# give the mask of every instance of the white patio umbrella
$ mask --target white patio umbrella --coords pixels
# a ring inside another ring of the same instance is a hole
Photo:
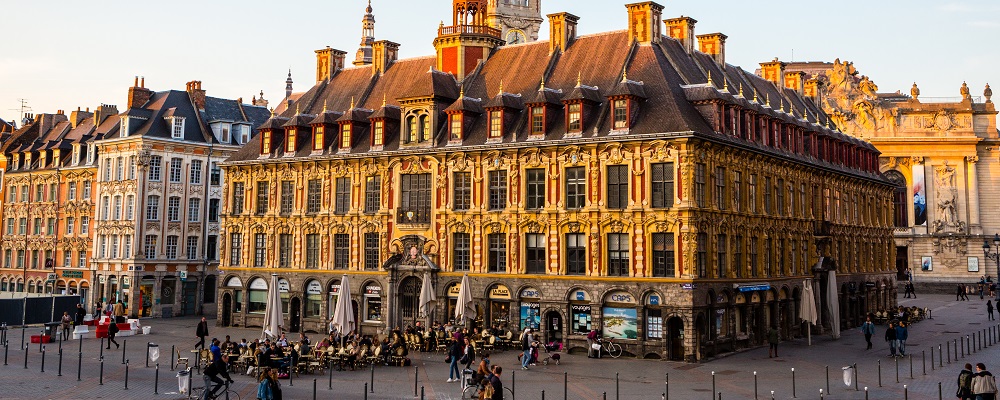
[[[342,276],[337,302],[335,306],[333,319],[331,324],[333,328],[340,332],[343,337],[355,329],[356,325],[351,305],[351,301],[348,276],[346,274]]]
[[[476,309],[473,300],[468,276],[466,273],[462,279],[456,306],[455,313],[456,322],[464,326],[465,320],[474,320],[476,316]]]
[[[436,295],[431,285],[431,277],[429,272],[425,272],[419,297],[419,313],[421,318],[428,318],[436,303]]]
[[[828,294],[828,302],[830,309],[832,335],[834,339],[840,339],[840,315],[838,293],[838,288],[836,275],[836,271],[832,270],[829,273],[827,292]]]
[[[811,329],[812,325],[816,324],[818,318],[814,293],[811,280],[808,279],[803,282],[802,304],[800,306],[800,319],[809,323],[807,330],[808,345],[811,345]]]
[[[272,274],[268,288],[265,312],[265,318],[263,326],[263,333],[273,338],[278,338],[281,334],[283,323],[282,305],[279,291],[277,274]]]

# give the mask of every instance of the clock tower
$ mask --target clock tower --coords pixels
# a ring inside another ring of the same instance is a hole
[[[537,40],[540,27],[543,21],[541,10],[541,0],[489,0],[488,11],[488,25],[501,31],[501,38],[505,40],[507,44],[516,44]]]

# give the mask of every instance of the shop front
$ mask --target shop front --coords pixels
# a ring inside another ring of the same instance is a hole
[[[664,337],[663,331],[664,327],[662,303],[662,296],[657,292],[653,291],[647,293],[644,297],[644,318],[645,324],[643,325],[644,335],[646,341],[654,343],[663,341]]]
[[[634,340],[638,340],[638,320],[637,315],[638,303],[634,295],[625,291],[618,290],[608,293],[605,297],[602,306],[602,336],[615,339]]]
[[[530,328],[536,331],[540,329],[541,320],[540,307],[540,300],[541,296],[539,290],[533,287],[526,287],[521,290],[519,294],[520,307],[519,318],[520,322],[518,330],[522,331],[526,328]],[[547,339],[552,335],[546,335]]]
[[[322,284],[317,280],[314,279],[307,282],[305,288],[305,297],[303,315],[304,319],[308,321],[309,325],[303,327],[303,330],[307,330],[311,332],[321,332],[325,329],[319,327],[324,325],[322,314],[322,307],[323,299]]]
[[[454,320],[455,316],[455,310],[457,306],[457,301],[461,287],[461,282],[454,282],[447,286],[447,293],[446,295],[447,299],[445,307],[446,307],[446,313],[444,319],[442,323]]]
[[[341,283],[341,279],[333,279],[328,285],[327,308],[326,320],[332,320],[334,312],[339,295]]]
[[[591,298],[588,292],[582,289],[576,289],[570,291],[568,300],[569,304],[569,314],[570,318],[568,335],[577,335],[586,336],[592,329],[593,317],[591,303]]]
[[[382,290],[382,286],[376,281],[369,281],[363,285],[362,299],[363,311],[363,320],[361,326],[361,334],[372,334],[384,327],[384,314]]]
[[[494,284],[488,289],[488,293],[487,313],[488,319],[485,323],[490,327],[494,327],[509,326],[510,312],[510,306],[512,297],[509,288],[502,284]]]
[[[138,315],[141,317],[150,317],[152,313],[153,294],[155,283],[155,276],[146,275],[142,277],[139,283],[139,304]]]

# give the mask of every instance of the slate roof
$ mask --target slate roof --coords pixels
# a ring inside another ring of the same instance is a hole
[[[183,140],[196,143],[235,145],[239,145],[237,135],[230,135],[230,142],[222,144],[212,132],[211,124],[220,122],[234,124],[242,124],[251,126],[251,136],[256,135],[256,129],[270,117],[270,111],[264,107],[241,103],[235,100],[206,96],[204,110],[197,110],[188,91],[171,90],[154,93],[145,105],[130,108],[120,115],[138,117],[131,120],[129,137],[139,136],[168,139],[172,138],[171,123],[164,118],[177,117],[185,119]],[[121,138],[120,131],[107,132],[104,139]]]
[[[500,47],[461,82],[456,81],[453,75],[435,70],[435,57],[423,57],[394,61],[382,74],[374,74],[371,65],[344,69],[301,94],[292,107],[279,114],[277,118],[292,118],[297,113],[315,115],[324,110],[340,113],[339,119],[358,119],[357,114],[348,110],[352,104],[374,112],[366,118],[399,118],[401,102],[433,99],[441,111],[466,111],[463,147],[485,146],[489,126],[482,109],[502,106],[505,110],[505,133],[501,144],[527,142],[530,128],[528,104],[547,103],[554,112],[562,113],[564,100],[587,99],[591,105],[581,134],[567,136],[564,118],[550,118],[544,140],[566,141],[602,138],[612,134],[609,96],[630,95],[637,99],[638,110],[627,135],[658,134],[693,135],[716,141],[726,141],[790,157],[809,158],[762,146],[716,132],[713,124],[698,109],[705,101],[721,101],[733,104],[875,151],[872,146],[827,128],[829,120],[820,107],[794,90],[779,87],[750,72],[729,64],[720,65],[709,55],[695,51],[689,54],[677,40],[664,36],[659,44],[641,45],[630,40],[626,30],[577,37],[565,51],[550,53],[547,40]],[[353,146],[347,154],[332,148],[320,153],[297,151],[294,157],[286,156],[281,148],[268,155],[260,155],[258,138],[228,159],[230,163],[276,160],[286,161],[298,157],[337,157],[375,155],[400,150],[398,128],[388,132],[381,150],[371,150],[366,124],[354,130]],[[446,123],[440,123],[433,132],[430,148],[456,148],[449,144]],[[264,128],[281,126],[272,120]]]

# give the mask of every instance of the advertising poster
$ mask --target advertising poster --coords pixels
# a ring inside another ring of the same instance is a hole
[[[520,328],[522,331],[526,328],[530,328],[536,330],[540,329],[540,308],[538,303],[522,303],[520,309],[520,316],[521,326]]]
[[[914,226],[925,226],[927,221],[927,211],[925,185],[924,166],[923,164],[916,164],[912,166],[913,184],[913,194],[914,216]]]
[[[637,310],[633,308],[603,307],[603,336],[619,339],[637,339]]]

